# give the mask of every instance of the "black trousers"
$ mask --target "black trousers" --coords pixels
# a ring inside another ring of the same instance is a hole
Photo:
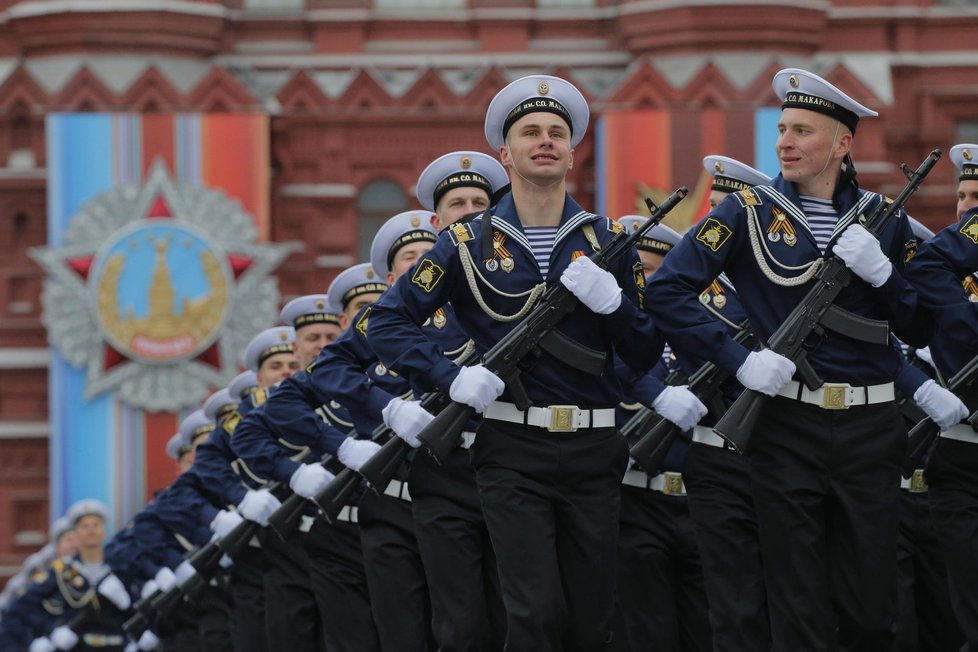
[[[379,652],[380,646],[371,608],[360,538],[360,529],[357,524],[339,521],[331,525],[320,518],[315,523],[306,540],[306,549],[310,563],[309,574],[313,590],[321,607],[320,614],[325,631],[326,649],[330,652]]]
[[[196,619],[201,650],[209,652],[230,652],[234,650],[231,639],[231,600],[228,590],[229,577],[226,571],[222,570],[218,574],[216,580],[206,586],[197,599],[193,608]]]
[[[964,636],[951,608],[947,572],[941,547],[941,540],[933,525],[928,492],[913,493],[905,490],[901,492],[900,536],[898,542],[899,591],[898,598],[897,638],[893,652],[957,652],[964,643]]]
[[[483,420],[472,453],[483,511],[496,555],[503,600],[507,614],[507,652],[585,651],[606,649],[611,638],[614,607],[615,564],[620,500],[620,483],[628,459],[627,443],[614,428],[580,430],[575,433],[553,433],[534,427]]]
[[[505,613],[502,603],[495,557],[479,501],[475,480],[475,472],[470,463],[468,451],[458,448],[449,455],[440,466],[428,455],[421,453],[414,460],[409,477],[415,532],[431,598],[433,631],[440,652],[491,652],[502,650],[505,636]]]
[[[846,410],[829,410],[777,396],[769,400],[758,421],[750,451],[752,490],[757,514],[774,647],[779,652],[853,650],[862,652],[889,651],[895,632],[900,467],[906,446],[906,430],[894,403],[854,406]]]
[[[316,594],[313,590],[310,572],[311,565],[306,550],[306,541],[308,534],[297,530],[289,534],[284,541],[270,529],[266,528],[262,542],[268,561],[268,568],[264,576],[266,607],[266,619],[269,645],[273,649],[291,652],[320,652],[325,650],[325,635]]]
[[[232,599],[232,641],[235,652],[264,652],[275,648],[268,645],[266,623],[264,583],[263,576],[269,566],[263,549],[247,546],[235,559],[230,569],[230,587]]]
[[[410,502],[386,495],[378,496],[368,490],[361,499],[359,511],[363,556],[373,615],[383,652],[421,652],[436,649],[431,628],[431,608],[428,590],[413,528],[413,521]]]
[[[683,471],[690,513],[695,525],[695,531],[702,561],[714,651],[719,652],[738,652],[746,650],[770,650],[771,636],[757,527],[750,487],[750,469],[748,459],[733,451],[694,442],[687,451]]]
[[[966,651],[978,652],[978,444],[941,438],[931,456],[927,468],[931,512],[934,525],[941,542],[948,573],[951,605],[967,640]]]
[[[708,652],[712,649],[702,566],[686,498],[622,484],[617,578],[619,595],[632,651],[643,651],[653,649],[668,652]]]

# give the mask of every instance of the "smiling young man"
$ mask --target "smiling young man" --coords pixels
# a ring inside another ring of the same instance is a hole
[[[770,610],[774,650],[889,650],[892,640],[895,611],[899,473],[907,437],[894,398],[894,380],[927,411],[943,422],[959,413],[944,389],[903,376],[908,366],[894,345],[863,342],[831,330],[812,336],[806,347],[808,362],[826,384],[812,391],[793,378],[795,364],[770,350],[750,351],[734,342],[726,327],[710,315],[700,301],[701,291],[723,271],[747,300],[744,305],[756,337],[764,343],[806,294],[822,258],[834,252],[854,273],[837,304],[867,320],[886,321],[897,336],[920,347],[930,335],[931,319],[917,310],[917,297],[901,275],[913,235],[905,214],[888,224],[878,240],[857,222],[860,216],[870,214],[885,198],[859,190],[849,152],[859,118],[876,115],[821,78],[801,69],[784,69],[775,75],[772,86],[783,102],[776,149],[783,171],[771,184],[733,193],[682,239],[649,284],[649,294],[657,299],[648,307],[675,348],[698,352],[732,374],[746,387],[772,397],[761,411],[748,452]],[[831,387],[845,400],[828,401]]]
[[[484,514],[496,556],[507,619],[506,650],[598,650],[611,640],[619,486],[627,461],[627,446],[614,427],[614,408],[622,394],[613,370],[612,350],[637,367],[651,367],[663,348],[648,319],[637,309],[639,261],[635,253],[616,261],[610,273],[599,270],[586,256],[606,244],[619,228],[614,221],[586,212],[566,193],[566,174],[573,167],[574,149],[585,135],[589,112],[585,99],[573,85],[556,77],[537,75],[518,79],[497,93],[486,112],[485,137],[509,172],[512,189],[487,216],[446,229],[429,252],[373,307],[367,339],[384,364],[423,389],[438,387],[483,415],[471,453]],[[587,372],[574,354],[559,358],[543,353],[520,378],[532,405],[526,412],[513,405],[515,390],[482,365],[458,368],[421,332],[421,324],[449,301],[463,327],[480,349],[488,349],[506,335],[531,308],[548,284],[564,283],[582,302],[559,326],[564,336],[606,358],[601,373]]]

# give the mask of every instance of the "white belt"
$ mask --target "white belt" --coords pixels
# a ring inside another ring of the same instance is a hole
[[[712,428],[698,425],[693,427],[692,442],[730,450],[735,450],[732,445],[727,442],[724,438],[714,432]]]
[[[952,439],[969,443],[978,444],[978,434],[969,424],[957,424],[945,431],[941,432],[940,437]]]
[[[460,448],[465,449],[469,449],[475,441],[476,436],[476,432],[466,431],[461,432],[462,439],[459,445]]]
[[[343,521],[353,523],[358,523],[358,507],[345,505],[336,516],[336,521]]]
[[[111,646],[116,647],[123,645],[126,640],[120,635],[105,634],[95,633],[84,633],[81,640],[87,645],[91,647],[107,647]]]
[[[496,401],[489,405],[484,414],[484,418],[522,424],[546,429],[551,432],[574,432],[582,428],[600,428],[613,427],[615,423],[615,408],[591,409],[582,409],[572,405],[558,405],[543,407],[531,407],[525,412],[520,410],[513,404]]]
[[[928,486],[924,477],[924,469],[916,469],[913,473],[910,478],[901,478],[901,489],[907,490],[912,493],[920,493],[928,491]]]
[[[686,493],[681,474],[673,472],[664,472],[654,476],[650,476],[643,471],[633,470],[627,470],[623,478],[622,483],[628,485],[656,491],[669,495],[674,495],[685,496]]]
[[[779,391],[778,395],[832,410],[847,409],[854,405],[865,405],[895,401],[894,387],[892,382],[871,386],[852,386],[846,383],[825,383],[820,387],[814,390],[809,390],[804,384],[797,381],[791,381]]]
[[[315,520],[314,516],[307,516],[302,516],[298,527],[299,531],[304,533],[308,533],[311,529]]]
[[[396,480],[391,480],[385,490],[383,494],[407,501],[411,501],[411,497],[409,492],[408,483]]]

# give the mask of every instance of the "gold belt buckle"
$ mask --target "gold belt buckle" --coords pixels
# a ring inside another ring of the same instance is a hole
[[[567,405],[565,406],[549,406],[550,416],[550,421],[547,427],[548,431],[555,432],[575,432],[578,428],[575,417],[575,415],[579,410],[578,406]]]
[[[665,479],[663,489],[663,493],[669,495],[683,495],[683,482],[681,473],[669,472],[665,472]]]
[[[823,391],[823,396],[821,406],[824,409],[834,410],[845,409],[849,407],[846,403],[846,392],[851,386],[847,384],[836,384],[824,383],[822,387]]]
[[[924,469],[916,469],[911,476],[909,491],[915,493],[928,492],[928,486],[924,477]]]

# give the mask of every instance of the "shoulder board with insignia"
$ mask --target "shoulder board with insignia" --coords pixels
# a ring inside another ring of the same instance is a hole
[[[751,188],[747,188],[736,193],[734,195],[742,207],[762,205],[762,202],[758,194]]]
[[[454,245],[456,246],[474,239],[475,237],[471,222],[458,222],[448,228],[449,235]]]
[[[624,226],[617,221],[610,218],[606,218],[608,223],[607,227],[609,231],[616,234],[621,232],[624,230]]]
[[[254,408],[260,407],[267,399],[268,394],[268,390],[263,387],[259,387],[252,393],[250,397]]]

